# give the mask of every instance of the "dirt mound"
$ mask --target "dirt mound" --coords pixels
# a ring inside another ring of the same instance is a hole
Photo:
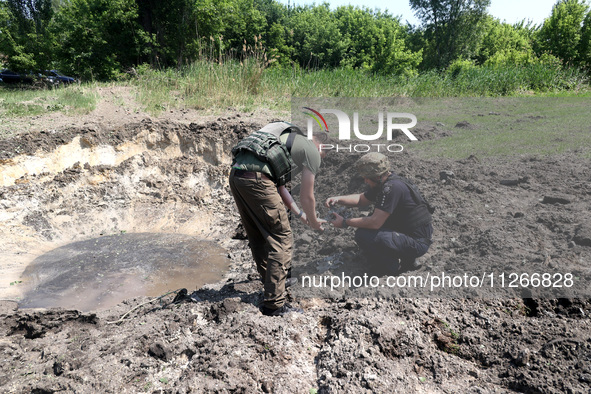
[[[6,361],[0,367],[0,387],[3,392],[228,392],[502,392],[506,391],[587,393],[591,390],[591,335],[589,331],[590,297],[544,299],[526,294],[503,298],[497,293],[485,293],[479,298],[467,298],[307,296],[292,300],[306,312],[281,318],[265,317],[257,310],[262,294],[246,241],[240,237],[239,221],[227,185],[230,146],[260,125],[236,117],[203,125],[145,121],[110,130],[72,130],[61,135],[48,133],[6,140],[1,151],[13,151],[16,143],[36,158],[6,153],[2,162],[4,186],[0,187],[1,229],[4,240],[0,251],[12,283],[34,256],[68,242],[122,231],[197,234],[222,244],[229,252],[231,266],[223,281],[197,289],[191,300],[173,304],[174,293],[148,304],[145,297],[129,299],[112,308],[85,313],[68,310],[19,310],[12,302],[0,302],[0,351]],[[434,243],[418,274],[449,270],[491,270],[511,264],[517,272],[523,263],[555,274],[569,267],[577,280],[587,283],[591,253],[587,220],[581,213],[588,211],[591,171],[583,160],[571,154],[548,158],[524,157],[505,159],[428,160],[409,150],[392,156],[393,170],[413,180],[436,209]],[[316,252],[312,266],[322,274],[322,264],[337,255],[357,259],[352,230],[327,229],[322,235],[296,225],[296,252],[299,260]],[[361,181],[351,176],[350,159],[334,153],[325,159],[316,184],[318,204],[330,196],[363,190]],[[14,297],[20,285],[1,284],[4,297]],[[425,126],[423,135],[437,136]],[[61,164],[48,167],[43,161]]]

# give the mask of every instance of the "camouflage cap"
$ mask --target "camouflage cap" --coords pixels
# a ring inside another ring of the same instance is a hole
[[[361,157],[355,164],[354,168],[357,174],[363,177],[373,179],[381,177],[382,175],[390,170],[390,165],[387,157],[380,153],[375,152],[371,152]]]

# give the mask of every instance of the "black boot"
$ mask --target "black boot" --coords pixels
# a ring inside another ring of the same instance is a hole
[[[270,316],[283,316],[291,312],[299,313],[303,313],[303,310],[295,307],[287,303],[281,307],[277,309],[273,309],[262,306],[260,309],[263,315]]]
[[[407,272],[414,271],[420,269],[422,266],[418,258],[409,258],[405,259],[401,259],[400,262],[400,267],[398,273],[399,275],[404,273]]]

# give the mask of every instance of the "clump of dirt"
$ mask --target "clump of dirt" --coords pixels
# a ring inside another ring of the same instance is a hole
[[[79,130],[61,135],[48,134],[4,142],[4,150],[48,140],[45,155],[73,143],[86,159],[62,168],[46,169],[7,179],[0,191],[3,243],[0,250],[9,272],[18,272],[31,258],[30,253],[41,253],[62,243],[125,230],[198,234],[227,248],[232,266],[222,281],[195,290],[190,301],[173,303],[174,293],[151,303],[145,296],[127,300],[112,308],[90,312],[57,309],[19,310],[14,302],[0,301],[0,350],[5,361],[0,365],[0,386],[3,392],[205,392],[420,392],[494,392],[503,391],[588,393],[591,389],[591,335],[589,331],[590,297],[545,299],[524,294],[508,298],[491,293],[478,298],[379,297],[313,296],[292,299],[305,312],[280,318],[262,316],[258,309],[263,293],[227,185],[230,146],[263,124],[235,117],[201,125],[147,121],[108,131]],[[430,160],[408,150],[391,157],[394,171],[413,180],[436,209],[434,243],[418,273],[503,267],[511,262],[517,271],[523,261],[551,273],[569,266],[580,280],[588,280],[591,253],[587,220],[581,213],[588,211],[591,172],[585,162],[571,153],[556,157],[522,157],[507,159]],[[329,228],[319,234],[295,223],[297,259],[315,255],[316,260],[346,253],[354,263],[359,262],[352,231]],[[351,175],[350,157],[333,153],[324,161],[315,186],[318,204],[330,196],[362,191],[362,182]],[[113,158],[109,163],[97,162],[91,153],[100,147]],[[21,158],[8,154],[0,165],[16,166]],[[433,127],[423,127],[423,135],[437,138]],[[5,296],[18,287],[2,285]],[[321,271],[317,261],[306,262]]]

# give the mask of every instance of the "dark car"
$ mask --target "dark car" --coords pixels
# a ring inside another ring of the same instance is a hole
[[[50,71],[45,71],[45,75],[47,76],[48,80],[52,81],[55,84],[68,84],[76,82],[76,79],[68,76],[65,76],[61,74],[56,70],[48,70]]]
[[[0,80],[1,80],[5,83],[9,84],[10,83],[31,83],[33,82],[33,78],[29,75],[22,75],[7,69],[4,69],[0,71]]]

